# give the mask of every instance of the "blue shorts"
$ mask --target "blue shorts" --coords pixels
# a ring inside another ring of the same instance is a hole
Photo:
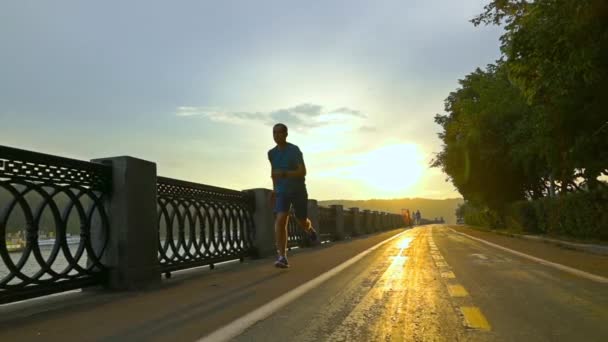
[[[289,212],[291,206],[293,206],[296,218],[301,219],[305,219],[309,216],[307,215],[308,203],[308,195],[306,191],[297,191],[299,192],[281,193],[276,193],[274,212],[276,213]]]

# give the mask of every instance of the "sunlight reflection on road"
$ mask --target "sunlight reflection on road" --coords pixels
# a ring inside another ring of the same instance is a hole
[[[393,248],[391,248],[392,252],[388,259],[390,263],[378,281],[342,323],[330,338],[330,340],[340,341],[357,340],[362,336],[350,335],[355,332],[360,332],[362,328],[366,326],[369,328],[371,317],[381,317],[385,311],[392,312],[398,305],[396,299],[400,297],[400,293],[406,290],[405,271],[405,265],[410,257],[404,255],[406,251],[417,236],[406,236],[397,241]]]

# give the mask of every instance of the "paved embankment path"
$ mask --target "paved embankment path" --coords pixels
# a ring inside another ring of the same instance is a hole
[[[176,273],[157,290],[135,293],[102,293],[92,292],[63,296],[0,307],[0,341],[52,340],[97,341],[195,341],[209,335],[239,341],[460,341],[608,341],[608,280],[608,257],[566,249],[538,241],[514,238],[457,226],[433,225],[406,230],[402,229],[311,249],[303,249],[290,254],[291,269],[281,270],[272,267],[272,259],[257,260],[222,265],[212,271],[202,269]],[[346,263],[350,265],[298,296],[290,296],[296,290]],[[250,315],[275,302],[282,302],[260,315]],[[40,301],[47,301],[46,312],[40,312]],[[357,262],[348,262],[358,256]]]
[[[290,254],[291,269],[280,270],[273,267],[273,259],[247,260],[242,264],[220,265],[214,271],[196,270],[174,273],[171,279],[163,280],[162,288],[145,292],[112,294],[98,293],[84,293],[62,299],[53,298],[47,305],[46,311],[37,313],[45,303],[0,306],[0,341],[22,341],[32,339],[84,341],[88,340],[127,341],[152,339],[178,341],[194,340],[240,317],[305,282],[318,276],[382,241],[404,231],[399,229],[358,239],[330,244],[311,249],[301,249]]]

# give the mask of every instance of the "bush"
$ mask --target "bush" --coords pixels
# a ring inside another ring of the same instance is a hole
[[[505,226],[501,222],[500,215],[493,211],[486,208],[482,209],[476,207],[468,203],[464,205],[464,219],[465,223],[469,225],[486,227],[493,228],[501,228]]]
[[[494,228],[509,228],[516,231],[535,234],[544,234],[556,236],[566,236],[579,239],[594,240],[608,240],[608,190],[602,189],[589,192],[576,192],[554,197],[549,197],[533,201],[521,201],[513,203],[507,206],[503,215],[491,210],[477,208],[468,203],[464,207],[465,224]]]
[[[556,197],[546,198],[534,201],[525,201],[513,203],[508,210],[509,221],[515,227],[531,233],[543,233],[558,236],[568,236],[576,238],[608,240],[608,191],[603,190],[588,192],[577,192]]]
[[[542,232],[540,229],[537,218],[537,214],[533,203],[529,201],[520,201],[513,204],[508,208],[507,219],[507,226],[514,228],[518,231],[529,232],[534,233],[538,233]]]

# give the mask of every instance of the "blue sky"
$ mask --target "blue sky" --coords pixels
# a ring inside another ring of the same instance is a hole
[[[373,1],[102,1],[16,1],[0,2],[0,117],[2,121],[0,144],[85,160],[126,154],[158,163],[159,175],[236,189],[271,187],[266,151],[273,146],[272,123],[285,122],[291,130],[288,139],[302,149],[309,173],[307,180],[310,196],[319,200],[416,197],[441,198],[460,196],[439,170],[427,168],[430,160],[441,149],[433,116],[443,112],[443,101],[465,75],[498,59],[500,27],[475,27],[468,21],[483,10],[484,0]]]

